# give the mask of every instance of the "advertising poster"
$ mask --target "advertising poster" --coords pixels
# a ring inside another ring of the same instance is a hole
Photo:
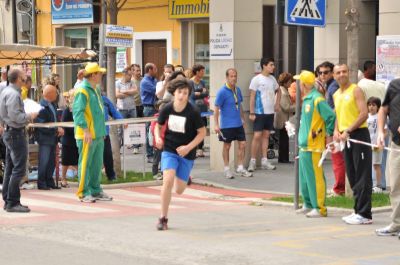
[[[392,35],[390,36],[377,36],[376,55],[376,81],[385,83],[386,88],[392,79],[400,78],[400,35]]]
[[[51,12],[52,24],[76,24],[89,23],[93,23],[93,8],[92,4],[86,1],[82,0],[51,0]]]

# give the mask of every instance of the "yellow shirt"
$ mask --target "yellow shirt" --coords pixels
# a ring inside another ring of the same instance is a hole
[[[354,95],[354,89],[358,86],[355,84],[351,84],[347,89],[343,91],[339,88],[333,95],[338,126],[339,131],[342,132],[349,128],[357,119],[360,113],[360,112],[356,103]],[[359,128],[367,128],[366,120]]]
[[[28,96],[28,93],[29,89],[27,87],[23,86],[22,85],[21,92],[21,96],[24,101]]]

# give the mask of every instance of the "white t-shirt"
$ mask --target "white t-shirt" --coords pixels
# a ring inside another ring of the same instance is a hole
[[[156,88],[156,94],[160,92],[163,88],[165,83],[165,81],[159,81],[158,83],[157,81]]]
[[[258,75],[252,78],[250,85],[250,89],[256,92],[254,111],[255,111],[255,114],[274,114],[275,92],[280,88],[274,76],[272,75],[266,76],[262,74],[258,74]]]
[[[377,129],[378,113],[377,113],[373,115],[369,114],[369,116],[367,120],[368,128],[370,135],[372,145],[373,144],[377,144],[377,138],[378,134]],[[385,131],[387,128],[387,124],[385,124]]]
[[[383,102],[385,95],[386,91],[385,86],[383,83],[376,81],[364,78],[358,82],[358,85],[364,93],[365,97],[365,101],[367,101],[372,96],[380,98],[381,102]]]

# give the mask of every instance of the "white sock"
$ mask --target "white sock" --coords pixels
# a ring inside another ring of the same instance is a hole
[[[256,159],[255,158],[251,158],[250,162],[251,161],[252,162],[256,162]]]
[[[224,169],[224,171],[229,171],[230,170],[229,166],[225,166]]]
[[[262,162],[267,162],[269,160],[265,157],[263,157],[262,160]]]
[[[243,165],[238,165],[237,170],[238,171],[243,171],[244,168]]]

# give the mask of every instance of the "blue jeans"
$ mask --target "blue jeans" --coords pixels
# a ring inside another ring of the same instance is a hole
[[[26,174],[26,169],[28,149],[27,141],[24,129],[11,129],[4,132],[3,136],[3,140],[6,147],[6,151],[5,168],[3,186],[2,194],[4,202],[6,203],[8,207],[12,207],[18,205],[20,201],[21,194],[20,193],[19,185],[22,179]]]
[[[38,176],[38,180],[37,184],[38,188],[51,188],[56,186],[53,178],[53,174],[55,169],[56,155],[56,145],[53,145],[39,144],[39,153]]]
[[[146,152],[147,158],[152,157],[153,157],[153,149],[149,144],[148,134],[150,126],[150,122],[146,123]],[[151,106],[144,106],[144,108],[143,113],[144,117],[153,117],[156,112],[155,108]]]

